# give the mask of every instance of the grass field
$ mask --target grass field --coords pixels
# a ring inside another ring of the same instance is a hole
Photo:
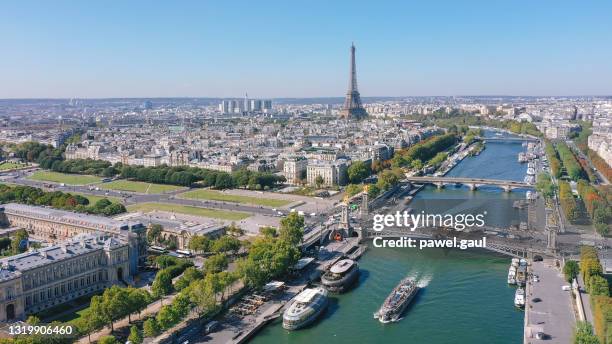
[[[116,180],[109,183],[100,184],[100,188],[110,190],[116,190],[134,192],[149,194],[157,194],[176,190],[181,189],[181,187],[172,185],[155,184],[136,181],[122,180]]]
[[[274,207],[280,207],[292,203],[289,201],[280,199],[264,198],[228,194],[212,190],[202,190],[196,190],[190,191],[180,194],[180,197],[194,199],[203,200],[201,199],[210,200],[232,202]]]
[[[14,169],[19,168],[26,167],[26,165],[25,164],[21,164],[9,162],[3,162],[5,163],[0,163],[0,171],[2,171]]]
[[[130,205],[126,208],[131,212],[139,211],[144,213],[159,210],[157,211],[173,212],[190,215],[201,216],[224,220],[238,221],[252,216],[248,213],[233,211],[210,209],[164,203],[140,203],[138,204]]]
[[[77,195],[77,194],[82,196],[88,199],[90,204],[94,204],[98,201],[105,198],[112,202],[120,203],[121,199],[116,197],[106,196],[93,195],[89,194],[79,193],[70,192],[73,194]]]
[[[101,178],[94,176],[89,175],[67,174],[49,171],[37,171],[28,178],[33,180],[54,182],[59,183],[63,183],[69,185],[83,185],[95,183],[100,182]]]

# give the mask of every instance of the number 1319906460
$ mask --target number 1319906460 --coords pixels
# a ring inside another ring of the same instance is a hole
[[[70,325],[10,325],[8,331],[10,335],[51,335],[58,336],[71,335],[73,332],[73,327]]]

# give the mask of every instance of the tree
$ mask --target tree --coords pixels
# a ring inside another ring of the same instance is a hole
[[[129,314],[129,296],[126,288],[122,288],[114,284],[113,286],[105,290],[102,295],[101,310],[105,318],[110,322],[111,328],[111,333],[114,331],[113,322]]]
[[[156,317],[157,322],[162,330],[168,329],[178,321],[178,317],[176,313],[171,305],[166,305],[161,308]]]
[[[31,315],[26,319],[26,323],[30,325],[36,325],[40,323],[40,318],[36,317],[38,316]]]
[[[114,336],[110,335],[109,336],[105,336],[101,337],[98,341],[98,344],[120,344],[116,339]]]
[[[189,296],[190,300],[195,306],[196,312],[201,316],[216,309],[217,305],[214,292],[211,290],[209,285],[202,279],[196,281],[191,285],[193,286],[189,291]]]
[[[133,344],[140,344],[143,342],[143,338],[140,332],[136,326],[134,324],[130,329],[130,335],[128,336],[128,340]]]
[[[266,226],[260,228],[259,231],[260,234],[266,237],[275,237],[277,236],[277,232],[275,228],[273,227]]]
[[[609,288],[608,281],[603,277],[599,275],[595,275],[590,277],[589,284],[589,293],[594,296],[594,295],[598,295],[609,296]]]
[[[230,226],[227,227],[226,232],[234,236],[240,236],[244,234],[244,230],[238,226],[233,222],[232,222]]]
[[[216,253],[231,252],[236,255],[241,246],[241,241],[233,237],[227,235],[220,238],[213,242],[212,247],[212,251]]]
[[[317,175],[317,177],[315,179],[315,183],[317,187],[318,188],[319,188],[323,185],[324,181],[323,177],[321,175]]]
[[[592,328],[591,324],[587,322],[578,321],[576,326],[576,330],[574,334],[574,339],[573,344],[599,344],[599,340],[595,335]]]
[[[200,235],[194,235],[190,240],[188,246],[191,251],[202,253],[210,251],[211,241],[207,236]]]
[[[195,267],[190,267],[185,270],[183,274],[176,282],[174,286],[176,290],[182,290],[189,286],[193,281],[200,279],[204,277],[204,275],[201,270],[200,270]]]
[[[15,233],[11,242],[11,246],[14,254],[16,254],[27,251],[26,250],[28,245],[28,241],[29,235],[25,229],[18,229]]]
[[[216,273],[220,272],[224,270],[228,267],[228,257],[221,253],[209,257],[204,264],[206,272],[210,274],[211,273]]]
[[[129,287],[128,292],[129,312],[128,316],[131,316],[131,314],[136,312],[140,315],[141,311],[145,309],[151,300],[151,296],[148,291],[142,289]],[[131,318],[129,318],[129,322],[131,322]]]
[[[172,278],[169,272],[165,270],[160,270],[157,274],[152,285],[152,291],[154,296],[159,298],[163,301],[163,296],[170,294],[173,290],[172,282]]]
[[[363,161],[356,161],[348,167],[347,171],[350,182],[356,184],[360,183],[372,173],[371,169],[371,165]]]
[[[410,165],[413,170],[420,170],[424,167],[422,161],[420,159],[416,159],[412,161]]]
[[[563,272],[567,281],[571,283],[576,276],[578,275],[579,271],[580,270],[579,265],[576,261],[570,260],[565,263],[565,264],[563,268]]]
[[[298,245],[302,240],[304,232],[304,217],[299,215],[297,212],[293,212],[281,220],[281,223],[279,231],[279,237],[281,240],[285,240],[293,245]]]
[[[92,302],[89,309],[86,310],[82,315],[80,319],[81,326],[79,328],[81,333],[87,333],[89,342],[92,342],[90,337],[91,333],[103,327],[106,322],[102,315],[96,310],[100,307],[94,305],[94,300],[92,297]]]
[[[150,318],[146,320],[145,320],[143,324],[143,332],[145,337],[155,337],[160,333],[160,329],[158,324],[155,318]]]
[[[149,244],[152,244],[158,242],[160,236],[163,230],[163,226],[159,224],[152,224],[147,232],[147,240]]]
[[[379,187],[375,184],[372,184],[368,186],[368,197],[372,199],[376,198],[380,193],[381,191]]]
[[[177,265],[178,259],[174,257],[167,255],[159,255],[155,260],[157,266],[162,269],[175,265]]]

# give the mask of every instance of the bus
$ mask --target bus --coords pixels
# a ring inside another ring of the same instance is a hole
[[[168,250],[162,247],[156,246],[151,246],[147,249],[153,253],[164,254],[168,252]]]
[[[191,257],[192,254],[191,253],[189,250],[184,250],[178,249],[177,248],[176,253],[183,255],[185,257]]]

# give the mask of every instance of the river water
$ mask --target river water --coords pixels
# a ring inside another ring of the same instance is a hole
[[[431,344],[462,343],[488,343],[493,344],[518,343],[522,342],[523,312],[515,309],[513,304],[514,290],[505,283],[510,258],[482,251],[467,250],[419,249],[402,248],[396,249],[371,247],[360,260],[361,275],[358,286],[343,295],[333,295],[330,299],[330,306],[323,317],[310,327],[292,332],[284,330],[279,319],[263,329],[251,342],[256,344],[275,343],[425,343]],[[416,211],[425,209],[430,213],[434,211],[463,212],[487,211],[486,225],[503,226],[518,222],[521,215],[512,206],[513,200],[524,198],[523,191],[505,193],[496,187],[483,187],[474,192],[465,187],[450,186],[439,190],[431,185],[419,192],[410,206]],[[527,167],[517,162],[517,154],[523,149],[519,143],[487,143],[486,148],[479,156],[467,158],[449,172],[449,176],[474,177],[522,181]],[[406,311],[402,320],[397,323],[382,325],[372,316],[395,285],[405,276],[410,276],[418,280],[423,288]]]

